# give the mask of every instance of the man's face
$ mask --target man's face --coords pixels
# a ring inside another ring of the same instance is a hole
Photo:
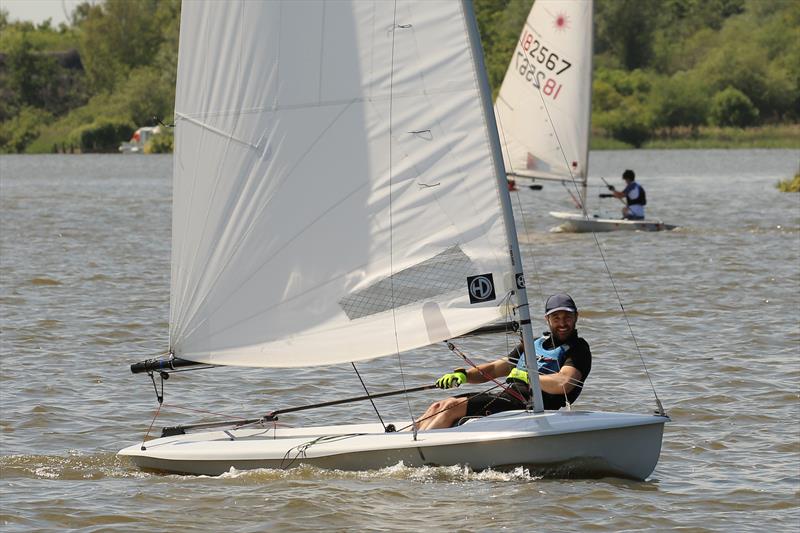
[[[551,332],[557,341],[562,341],[567,339],[574,332],[577,320],[577,313],[561,310],[563,311],[557,311],[545,317]]]

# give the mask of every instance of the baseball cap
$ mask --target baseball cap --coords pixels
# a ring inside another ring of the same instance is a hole
[[[545,307],[545,317],[557,311],[566,311],[576,313],[577,311],[577,307],[571,297],[565,293],[559,293],[551,295],[547,300]]]

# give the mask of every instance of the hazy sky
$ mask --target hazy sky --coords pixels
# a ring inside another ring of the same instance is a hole
[[[84,0],[0,0],[0,8],[8,12],[10,21],[19,20],[23,20],[31,21],[38,24],[51,17],[53,26],[57,26],[62,22],[67,22],[68,16],[77,5]]]

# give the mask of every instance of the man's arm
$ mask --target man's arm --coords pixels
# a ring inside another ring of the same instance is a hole
[[[475,383],[473,384],[483,383],[489,380],[485,375],[495,379],[507,376],[513,367],[506,358],[503,358],[492,362],[480,364],[475,368],[470,368],[466,370],[467,379],[467,383]]]
[[[561,368],[559,372],[554,374],[540,374],[540,383],[542,391],[551,394],[567,394],[572,391],[576,384],[582,380],[582,373],[576,367],[566,365]]]

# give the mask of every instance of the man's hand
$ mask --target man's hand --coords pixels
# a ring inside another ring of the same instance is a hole
[[[466,372],[464,369],[456,369],[451,373],[447,373],[437,380],[435,384],[437,388],[447,389],[459,386],[467,381]]]

